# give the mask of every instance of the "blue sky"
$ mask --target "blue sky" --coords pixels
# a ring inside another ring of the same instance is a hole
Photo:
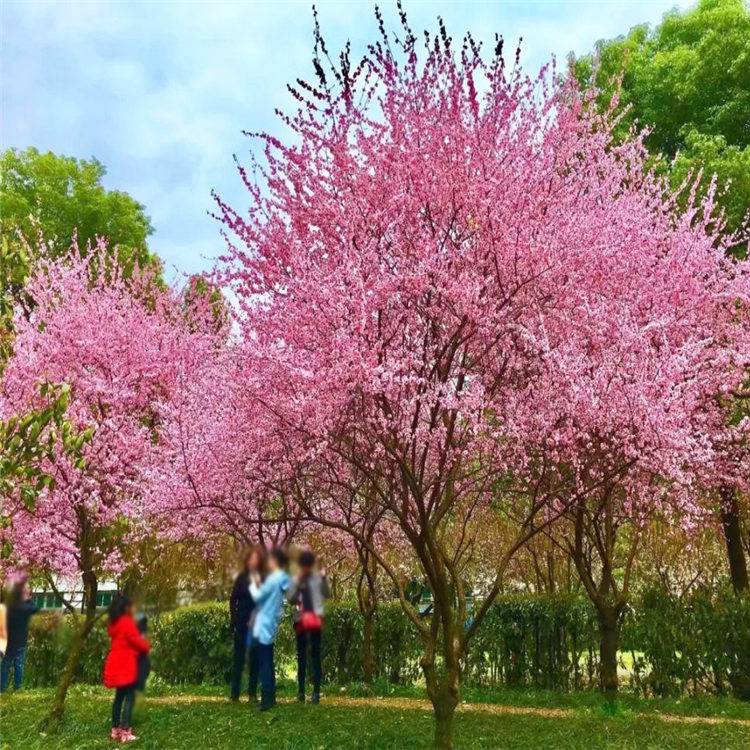
[[[242,159],[251,145],[240,130],[283,132],[272,112],[290,102],[284,83],[310,74],[312,14],[309,0],[302,2],[72,2],[2,1],[2,147],[35,147],[81,158],[97,157],[107,168],[106,186],[127,191],[145,205],[156,230],[149,245],[164,258],[168,277],[206,269],[223,247],[216,222],[206,214],[213,207],[209,192],[214,188],[235,207],[241,209],[248,199],[234,168],[232,154]],[[598,39],[615,36],[642,22],[657,23],[668,8],[690,6],[688,0],[544,1],[447,2],[404,0],[413,28],[434,28],[436,15],[442,14],[453,37],[460,37],[465,30],[489,42],[498,31],[512,50],[519,36],[524,37],[522,63],[533,72],[554,53],[562,62],[569,51],[585,54]],[[319,16],[329,47],[339,49],[349,38],[356,53],[376,34],[371,2],[317,1]],[[380,0],[392,28],[396,26],[395,1]]]

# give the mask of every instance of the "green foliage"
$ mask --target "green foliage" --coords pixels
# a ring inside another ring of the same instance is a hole
[[[658,589],[637,597],[623,627],[621,657],[633,660],[632,688],[643,696],[672,697],[710,693],[727,694],[730,674],[740,672],[750,651],[750,601],[729,594],[712,596],[699,591],[679,600]],[[597,685],[599,639],[595,615],[587,598],[516,595],[499,598],[473,639],[465,668],[465,690],[509,687],[573,691]],[[186,606],[151,619],[152,665],[159,682],[168,685],[223,685],[228,682],[232,658],[232,639],[227,605],[220,601]],[[407,687],[419,681],[420,640],[398,602],[381,602],[375,617],[376,684]],[[358,686],[362,681],[362,617],[353,601],[330,603],[323,640],[323,671],[327,683]],[[70,618],[46,614],[33,619],[28,668],[31,685],[52,685],[59,674],[72,633]],[[97,624],[76,677],[82,682],[98,683],[108,643],[103,622]],[[275,650],[280,674],[292,674],[295,668],[295,643],[290,615],[283,618]]]
[[[705,189],[712,174],[716,173],[721,186],[728,188],[721,198],[730,231],[739,227],[750,206],[750,129],[747,122],[750,109],[750,10],[744,0],[701,0],[695,8],[685,12],[671,11],[654,30],[641,26],[635,27],[625,37],[597,42],[598,66],[592,54],[573,62],[573,73],[583,87],[594,85],[599,89],[599,106],[608,107],[616,88],[616,81],[621,77],[620,107],[629,109],[618,129],[621,137],[636,122],[651,129],[646,142],[652,153],[664,155],[663,168],[669,172],[672,185],[677,187],[690,171],[705,170],[701,187]]]
[[[1,234],[14,243],[19,231],[33,247],[40,231],[53,256],[66,253],[75,232],[81,247],[98,236],[106,237],[111,247],[118,246],[118,259],[127,272],[137,263],[143,267],[154,261],[146,246],[146,239],[153,230],[143,206],[123,191],[107,191],[101,183],[106,171],[102,164],[94,159],[87,161],[29,149],[23,151],[8,149],[0,155],[0,202],[2,206]]]
[[[681,598],[667,595],[662,589],[645,591],[635,607],[624,634],[624,646],[636,652],[633,664],[635,686],[645,695],[663,696],[694,695],[706,692],[728,693],[731,680],[743,674],[750,679],[750,598],[736,596],[729,592],[713,594],[699,589]]]
[[[154,619],[152,660],[155,672],[168,684],[226,683],[229,678],[232,656],[232,638],[227,607],[224,603],[210,602],[180,608]],[[323,672],[327,681],[343,684],[362,680],[362,618],[355,604],[350,602],[333,602],[328,605],[322,649]],[[416,633],[396,601],[382,604],[377,615],[375,632],[376,676],[396,681],[412,680],[417,676],[420,645]],[[295,641],[291,619],[288,615],[282,620],[276,644],[276,659],[282,670],[292,668],[295,663]]]
[[[499,598],[493,605],[471,643],[466,669],[466,680],[468,684],[491,685],[532,686],[567,690],[581,688],[595,683],[598,658],[598,629],[593,610],[589,602],[579,597],[553,597],[545,595],[516,595]]]
[[[151,637],[153,642],[152,667],[159,677],[169,684],[200,683],[222,684],[228,682],[231,667],[232,651],[232,638],[228,610],[226,604],[211,602],[182,607],[164,615],[153,621]]]
[[[23,502],[30,508],[41,490],[54,484],[53,478],[41,471],[41,459],[53,453],[58,442],[62,449],[74,457],[77,464],[82,467],[84,462],[81,452],[84,444],[90,440],[93,434],[91,430],[75,431],[65,417],[70,394],[68,384],[59,385],[43,384],[40,388],[40,394],[47,404],[24,415],[11,417],[4,422],[0,421],[0,495],[8,495],[15,490],[19,491]]]
[[[13,311],[20,310],[28,316],[32,305],[23,290],[25,282],[42,254],[54,258],[68,253],[74,234],[81,249],[98,237],[106,238],[111,252],[128,277],[136,265],[159,267],[158,257],[149,253],[146,242],[153,229],[142,205],[124,192],[106,190],[101,183],[106,169],[96,160],[86,161],[30,149],[23,151],[9,148],[0,154],[0,363],[9,356],[12,337]]]
[[[63,615],[59,612],[39,614],[32,619],[30,633],[30,647],[27,653],[25,684],[31,687],[57,685],[64,667],[75,631],[81,625],[83,615]],[[100,617],[84,644],[82,655],[75,674],[75,681],[88,684],[100,684],[102,675],[103,661],[110,641],[106,631],[106,617]]]

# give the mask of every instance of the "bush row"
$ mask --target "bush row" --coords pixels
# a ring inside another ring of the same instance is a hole
[[[675,695],[703,692],[726,693],[737,676],[750,673],[750,600],[699,592],[677,599],[657,590],[641,594],[624,620],[620,654],[630,662],[630,687],[645,695]],[[482,686],[517,685],[569,690],[585,688],[597,683],[599,634],[591,604],[580,597],[504,596],[494,604],[472,642],[465,666],[465,683]],[[153,670],[167,684],[222,684],[228,682],[232,651],[227,605],[217,602],[185,606],[152,620]],[[421,646],[417,633],[397,602],[382,603],[376,615],[374,639],[377,678],[409,683],[418,677]],[[362,617],[352,601],[329,604],[323,646],[323,666],[326,680],[340,684],[362,681]],[[54,684],[62,668],[71,638],[72,624],[68,616],[45,614],[34,618],[27,664],[28,683],[37,686]],[[108,642],[103,620],[94,630],[86,646],[77,676],[80,682],[98,683]],[[284,669],[294,664],[294,639],[290,618],[283,619],[277,643],[277,659]]]

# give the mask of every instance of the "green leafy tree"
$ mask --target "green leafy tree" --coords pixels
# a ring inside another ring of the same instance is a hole
[[[26,307],[28,303],[23,294],[23,286],[39,254],[54,257],[68,253],[73,236],[77,236],[79,247],[84,248],[98,237],[104,237],[127,277],[135,266],[159,265],[159,259],[147,249],[147,239],[153,229],[143,206],[125,192],[106,190],[101,183],[107,171],[96,159],[80,160],[30,148],[23,151],[9,148],[0,154],[0,299],[0,328],[7,336],[0,336],[0,347],[5,342],[6,349],[13,309],[18,306]]]
[[[30,148],[23,151],[8,149],[0,155],[0,201],[2,205],[2,234],[14,239],[18,231],[34,246],[40,232],[54,255],[67,252],[72,236],[76,232],[81,247],[98,236],[107,237],[109,247],[116,247],[120,264],[129,272],[136,263],[142,266],[155,262],[155,257],[147,249],[147,239],[153,229],[142,205],[125,192],[105,189],[101,183],[107,171],[97,159],[81,160]]]
[[[595,53],[571,62],[574,75],[584,87],[595,85],[599,90],[599,105],[604,108],[610,104],[619,82],[620,106],[627,111],[617,131],[622,137],[634,123],[651,130],[645,141],[676,187],[692,172],[703,169],[701,188],[705,190],[713,174],[717,175],[721,192],[720,203],[725,210],[728,230],[732,231],[742,227],[750,205],[750,10],[745,0],[701,0],[695,8],[686,12],[672,11],[666,14],[661,24],[652,29],[645,25],[636,26],[625,36],[598,42]]]

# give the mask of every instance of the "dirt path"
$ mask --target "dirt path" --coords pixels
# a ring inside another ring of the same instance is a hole
[[[339,695],[324,696],[323,703],[327,705],[356,708],[375,707],[395,710],[432,712],[432,707],[428,700],[398,697],[354,697]],[[564,718],[575,714],[579,709],[529,707],[484,703],[461,703],[456,710],[460,712],[476,712],[497,715],[522,715],[546,718]],[[704,725],[730,724],[750,728],[750,719],[708,716],[693,716],[654,712],[641,712],[634,715],[640,718],[653,718],[663,722]],[[196,695],[184,695],[149,697],[145,700],[151,703],[173,705],[188,705],[198,703],[224,703],[227,699],[222,696]],[[279,703],[292,703],[291,699],[281,699]]]

